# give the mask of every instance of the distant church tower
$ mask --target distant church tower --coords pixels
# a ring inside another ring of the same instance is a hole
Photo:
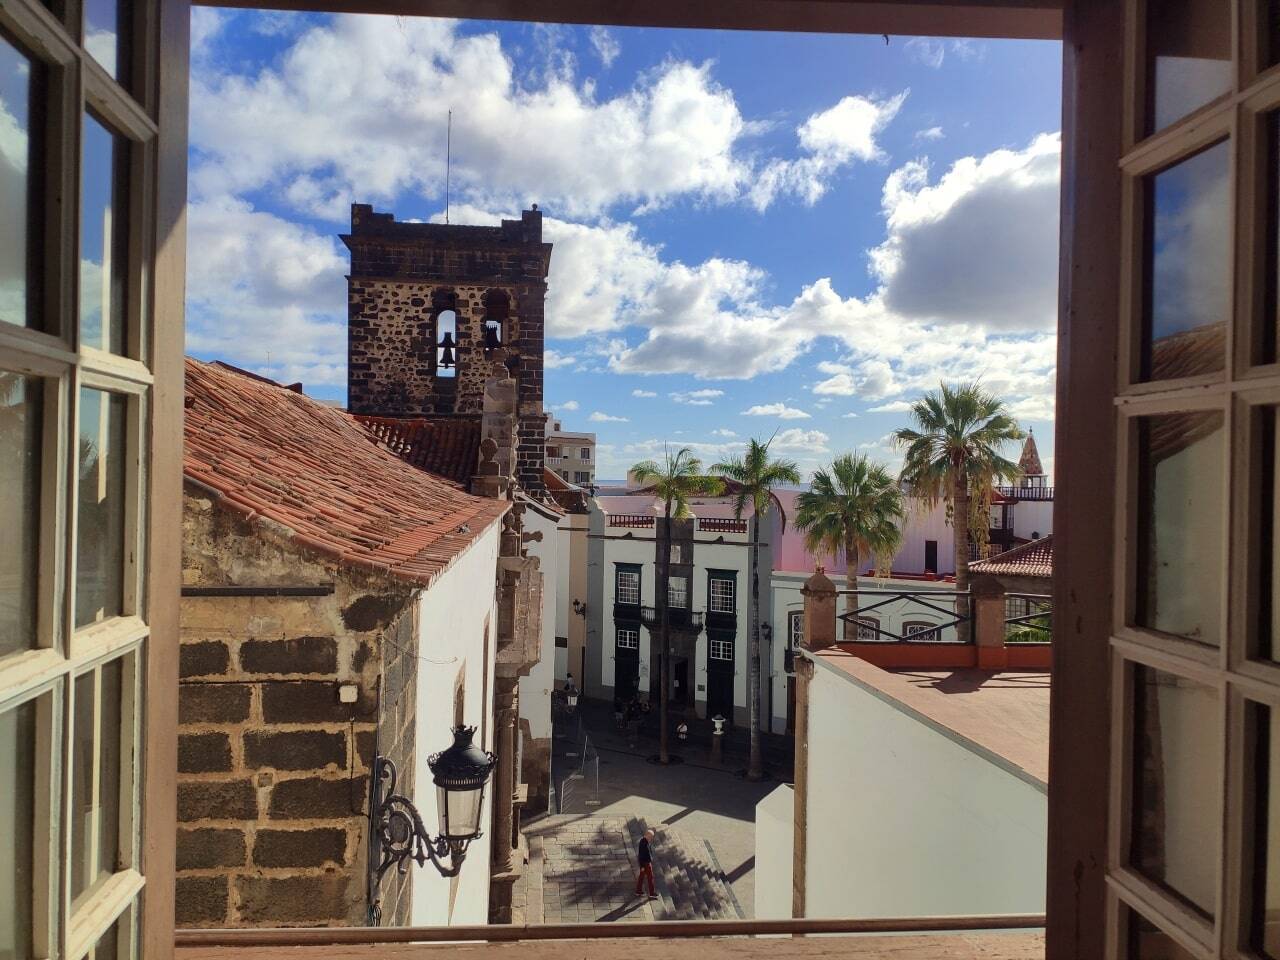
[[[393,213],[375,213],[369,204],[352,204],[350,233],[341,237],[351,253],[348,324],[348,409],[355,414],[400,418],[460,418],[480,420],[485,382],[489,378],[495,349],[504,350],[518,390],[517,478],[527,492],[543,490],[545,416],[543,406],[544,307],[552,244],[542,242],[542,215],[536,207],[495,227],[396,222]]]
[[[1032,430],[1028,430],[1028,435],[1025,441],[1019,463],[1019,469],[1021,473],[1020,486],[1025,488],[1030,487],[1046,487],[1047,476],[1044,472]]]

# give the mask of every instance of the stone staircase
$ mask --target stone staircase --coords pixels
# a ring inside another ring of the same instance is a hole
[[[656,834],[653,846],[656,883],[659,899],[654,905],[655,918],[659,920],[716,920],[743,919],[745,915],[732,890],[709,842],[703,839],[689,836],[677,828],[662,824],[653,825]],[[642,821],[631,819],[629,823],[634,849],[646,827]]]

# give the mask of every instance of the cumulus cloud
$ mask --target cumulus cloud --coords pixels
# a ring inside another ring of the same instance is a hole
[[[669,396],[675,403],[699,406],[706,406],[713,405],[714,399],[724,395],[724,391],[717,389],[701,389],[692,391],[670,393]]]
[[[593,422],[629,422],[629,418],[625,417],[612,415],[599,411],[595,411],[590,415],[589,420]]]
[[[895,400],[869,408],[867,412],[874,413],[901,413],[910,411],[912,407],[911,403],[905,400]]]
[[[806,419],[811,417],[808,413],[797,408],[790,407],[783,403],[772,403],[774,404],[754,405],[742,412],[742,416],[770,416],[785,420],[790,419]]]
[[[570,355],[564,354],[552,348],[545,348],[544,353],[544,369],[555,369],[572,365],[576,363],[576,358]]]
[[[572,412],[580,409],[580,404],[575,400],[569,400],[553,406],[553,409]]]
[[[441,195],[445,168],[446,113],[453,107],[452,192],[459,200],[489,208],[519,208],[534,199],[570,218],[596,217],[621,204],[640,211],[657,209],[681,197],[720,204],[747,197],[759,208],[784,191],[815,199],[825,188],[822,180],[849,162],[878,155],[873,136],[896,112],[901,98],[880,102],[853,96],[810,118],[796,131],[803,169],[791,174],[778,167],[768,177],[777,183],[766,198],[756,190],[758,161],[749,140],[760,127],[744,117],[731,91],[714,80],[712,65],[669,59],[612,97],[598,97],[593,81],[577,78],[571,58],[561,58],[539,78],[521,78],[496,33],[469,33],[455,20],[336,15],[302,30],[277,61],[244,73],[222,72],[216,58],[198,59],[192,82],[192,192],[196,198],[268,188],[300,214],[333,221],[343,220],[353,199],[387,204],[407,192],[429,198]],[[596,31],[590,39],[603,62],[617,56],[617,43],[607,31]],[[215,20],[203,17],[199,41],[207,47]]]
[[[771,442],[771,449],[781,452],[794,451],[800,451],[810,453],[822,453],[827,452],[829,439],[828,435],[819,430],[806,430],[798,428],[791,428],[777,432]]]
[[[712,435],[715,436],[727,438],[734,438],[738,435],[734,431],[724,428],[720,428],[712,431]]]
[[[834,173],[855,161],[869,162],[883,159],[883,154],[876,141],[876,135],[897,115],[907,95],[905,91],[891,98],[881,99],[859,96],[846,96],[830,109],[811,115],[796,130],[797,140],[805,155],[796,159],[774,159],[757,174],[750,192],[751,203],[759,210],[765,209],[780,195],[791,194],[810,206],[823,196]]]
[[[945,136],[942,126],[934,126],[919,130],[914,135],[914,140],[918,142],[923,141],[935,141],[943,139]]]
[[[633,389],[631,395],[637,398],[657,398],[657,392],[640,389]]]

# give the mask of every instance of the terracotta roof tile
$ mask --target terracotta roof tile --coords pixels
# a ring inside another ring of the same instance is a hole
[[[399,419],[357,415],[356,419],[379,441],[404,461],[414,466],[467,486],[477,470],[481,437],[480,422],[474,419],[438,418]]]
[[[1051,578],[1053,562],[1052,535],[1025,543],[985,560],[972,563],[968,567],[971,574],[988,574],[998,576],[1025,576],[1045,578]]]
[[[187,358],[184,475],[219,494],[222,502],[249,519],[265,517],[286,527],[293,541],[351,566],[383,572],[412,583],[427,585],[508,509],[508,503],[470,495],[451,482],[412,466],[372,438],[367,428],[350,415],[265,379]]]

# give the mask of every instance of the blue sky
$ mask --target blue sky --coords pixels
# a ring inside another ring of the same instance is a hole
[[[1058,44],[644,29],[610,29],[397,18],[331,17],[198,8],[194,11],[188,350],[292,381],[326,400],[345,398],[345,250],[338,241],[354,200],[409,220],[442,218],[446,114],[454,110],[451,220],[487,224],[539,202],[554,250],[549,281],[546,398],[566,427],[598,433],[602,478],[614,478],[667,442],[690,445],[707,460],[730,452],[748,436],[768,436],[807,470],[852,448],[895,461],[885,435],[904,422],[904,406],[942,378],[979,377],[1002,395],[1051,452],[1061,58]]]

